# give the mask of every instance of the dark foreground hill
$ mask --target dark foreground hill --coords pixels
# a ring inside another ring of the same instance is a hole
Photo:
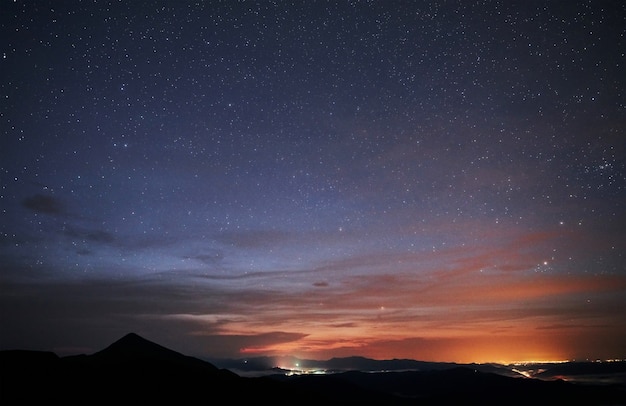
[[[326,375],[272,376],[250,378],[242,377],[201,360],[181,354],[144,339],[135,334],[129,334],[105,349],[94,354],[60,358],[51,352],[17,351],[0,351],[0,405],[196,405],[293,404],[325,405],[334,404],[389,405],[508,404],[551,404],[626,405],[626,393],[618,386],[575,385],[567,382],[508,377],[461,367],[440,370],[373,373],[352,371]]]

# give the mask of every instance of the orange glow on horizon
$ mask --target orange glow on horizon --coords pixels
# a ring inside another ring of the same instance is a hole
[[[311,359],[328,359],[334,357],[344,357],[357,355],[375,359],[403,358],[439,362],[478,363],[495,362],[505,364],[519,363],[525,360],[557,360],[570,359],[565,348],[560,348],[557,337],[552,335],[542,336],[532,335],[499,335],[486,334],[450,337],[412,338],[381,340],[343,340],[339,342],[318,340],[313,337],[303,339],[293,342],[263,346],[241,348],[240,355],[292,356]]]
[[[219,327],[221,337],[236,337],[236,352],[240,355],[294,356],[313,359],[352,356],[363,356],[376,359],[402,358],[448,362],[489,362],[512,363],[527,360],[599,359],[622,358],[626,355],[626,346],[620,342],[624,326],[619,307],[621,294],[626,290],[626,277],[615,274],[598,275],[558,273],[542,268],[552,266],[558,261],[540,253],[526,254],[525,249],[554,237],[554,233],[528,233],[501,247],[488,247],[479,252],[462,246],[434,252],[403,253],[399,256],[374,255],[342,261],[317,273],[312,284],[298,284],[304,276],[296,273],[293,280],[281,274],[280,278],[289,288],[242,295],[223,315],[180,315],[175,318]],[[363,263],[378,270],[372,273],[359,271]],[[358,268],[359,272],[335,273],[344,268]]]

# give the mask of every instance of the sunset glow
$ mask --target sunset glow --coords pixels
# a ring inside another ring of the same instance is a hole
[[[205,357],[293,356],[310,359],[355,356],[461,362],[521,362],[525,360],[626,359],[626,205],[625,10],[621,2],[385,2],[185,2],[4,2],[2,6],[0,183],[0,347],[54,351],[62,355],[94,351],[132,331],[186,354]]]

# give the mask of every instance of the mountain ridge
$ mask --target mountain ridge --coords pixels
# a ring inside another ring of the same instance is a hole
[[[303,374],[297,375],[274,374],[262,377],[244,377],[206,361],[171,350],[131,332],[95,354],[63,357],[52,353],[14,350],[0,351],[0,400],[7,405],[109,405],[113,404],[138,405],[183,405],[268,403],[289,405],[296,402],[309,405],[332,404],[407,405],[428,404],[550,404],[569,402],[604,405],[626,405],[626,391],[616,386],[577,385],[560,380],[551,381],[527,378],[514,378],[490,372],[482,372],[470,366],[453,366],[436,370],[382,372],[374,373],[353,370],[324,375]],[[376,361],[361,357],[349,357],[343,361]],[[332,363],[340,363],[341,359],[337,357]]]
[[[259,376],[271,373],[277,369],[294,373],[311,373],[323,371],[329,373],[345,372],[354,370],[368,372],[411,371],[428,371],[448,369],[463,366],[483,372],[493,372],[512,377],[522,377],[526,376],[502,365],[493,363],[479,364],[466,364],[450,362],[421,361],[412,359],[398,358],[378,360],[360,356],[340,357],[335,357],[325,360],[302,359],[294,357],[278,357],[283,362],[277,362],[275,357],[259,356],[261,357],[206,359],[220,368],[229,369],[248,376]]]

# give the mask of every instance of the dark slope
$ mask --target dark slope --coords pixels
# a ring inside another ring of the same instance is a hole
[[[513,378],[468,368],[455,367],[425,371],[392,372],[382,373],[345,372],[327,375],[305,375],[288,377],[283,375],[254,378],[245,378],[216,367],[212,364],[168,349],[134,334],[129,334],[96,354],[60,358],[52,353],[25,351],[0,351],[0,405],[228,405],[257,404],[291,405],[296,404],[310,405],[331,404],[389,405],[508,404],[549,404],[626,405],[626,393],[618,387],[575,385],[562,381],[544,381],[537,379]]]
[[[384,392],[415,400],[415,404],[451,404],[514,405],[543,404],[547,405],[564,404],[626,404],[626,394],[600,387],[582,387],[562,381],[544,381],[536,379],[513,378],[493,373],[486,373],[464,367],[459,367],[446,370],[399,372],[379,374],[366,374],[358,372],[343,373],[345,380],[367,387],[375,387]]]
[[[13,404],[21,404],[25,400],[29,403],[45,404],[45,402],[31,402],[38,400],[44,400],[56,390],[56,379],[50,377],[57,377],[60,370],[61,360],[56,354],[51,352],[12,350],[8,351],[0,351],[0,405]]]
[[[549,378],[563,376],[590,375],[595,374],[626,374],[626,361],[616,361],[612,362],[571,362],[546,366],[545,371],[534,375],[539,378]]]
[[[366,404],[427,405],[548,405],[574,404],[595,405],[626,405],[626,393],[617,388],[575,385],[562,381],[544,381],[536,379],[513,378],[492,373],[486,373],[463,367],[457,367],[452,369],[442,370],[372,373],[354,371],[322,376],[304,375],[287,377],[277,375],[272,378],[294,385],[303,390],[335,393],[335,398],[342,404],[341,400],[350,399],[350,393],[361,393],[366,396],[359,398]]]

